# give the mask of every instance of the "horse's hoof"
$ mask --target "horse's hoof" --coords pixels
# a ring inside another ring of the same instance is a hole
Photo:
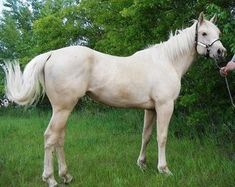
[[[47,177],[47,178],[43,176],[42,175],[42,180],[47,183],[48,183],[48,186],[51,187],[57,187],[58,185],[58,184],[54,178],[55,177]]]
[[[66,184],[70,183],[73,179],[73,177],[69,174],[65,174],[67,175],[62,176],[63,182]]]
[[[160,173],[164,174],[168,176],[173,175],[171,171],[169,170],[167,166],[161,166],[163,167],[158,167],[158,169],[159,173]]]
[[[142,160],[138,159],[137,162],[137,164],[142,171],[146,170],[147,167],[145,163],[145,160]]]

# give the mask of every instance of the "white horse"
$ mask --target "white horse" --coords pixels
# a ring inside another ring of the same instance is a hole
[[[139,51],[132,55],[127,57],[120,57],[104,54],[85,47],[77,46],[68,47],[52,51],[36,56],[25,68],[24,72],[22,73],[18,64],[6,64],[6,93],[9,99],[21,105],[30,105],[40,97],[42,93],[46,93],[52,106],[53,112],[51,119],[44,135],[45,143],[44,171],[42,175],[43,180],[47,182],[50,187],[57,185],[53,172],[53,151],[56,150],[59,167],[59,176],[63,178],[64,182],[68,183],[72,180],[72,176],[68,172],[64,154],[64,141],[66,122],[68,117],[80,98],[87,94],[92,98],[105,104],[117,107],[123,107],[140,108],[145,109],[144,125],[143,129],[141,150],[137,163],[141,168],[145,167],[146,157],[146,147],[149,141],[152,131],[153,123],[156,118],[157,126],[158,158],[158,168],[159,172],[169,174],[171,173],[167,166],[165,153],[167,137],[168,127],[173,111],[175,101],[179,94],[181,86],[181,78],[188,69],[193,61],[197,53],[201,55],[207,55],[213,58],[223,57],[226,51],[219,39],[220,30],[213,24],[216,18],[215,16],[209,21],[205,19],[202,12],[196,22],[190,27],[180,31],[177,35],[170,37],[168,41],[158,44],[146,49]]]

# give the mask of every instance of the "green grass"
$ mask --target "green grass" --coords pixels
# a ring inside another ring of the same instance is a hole
[[[168,177],[158,173],[156,167],[157,154],[156,145],[156,137],[154,133],[147,151],[147,169],[144,173],[137,167],[136,162],[139,152],[141,141],[141,134],[143,119],[143,113],[135,110],[125,110],[115,109],[98,110],[89,110],[77,111],[72,114],[69,120],[66,133],[65,150],[67,162],[70,172],[74,177],[74,181],[68,186],[91,187],[120,187],[127,186],[134,187],[138,186],[143,187],[161,186],[186,187],[205,187],[231,187],[235,186],[235,161],[230,159],[219,150],[212,139],[206,138],[202,141],[195,139],[191,140],[187,138],[178,139],[171,135],[168,139],[167,152],[167,158],[169,166],[174,175]],[[43,165],[43,133],[50,118],[50,112],[35,109],[24,111],[15,109],[9,112],[0,111],[0,183],[1,187],[21,187],[48,186],[41,181],[41,176]],[[55,159],[55,176],[58,182],[63,182],[58,178],[57,169],[57,164]]]

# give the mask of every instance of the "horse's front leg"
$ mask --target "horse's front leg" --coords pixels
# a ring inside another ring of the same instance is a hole
[[[153,123],[155,119],[156,114],[155,110],[145,110],[144,120],[144,124],[142,136],[142,143],[140,153],[137,161],[137,165],[142,169],[145,169],[146,167],[146,149],[148,142],[149,144],[150,138],[152,133]]]
[[[168,101],[164,103],[157,103],[155,109],[156,107],[157,117],[157,133],[158,151],[158,169],[160,173],[171,174],[170,170],[168,168],[166,160],[166,153],[165,155],[166,148],[167,136],[169,123],[173,112],[174,106],[174,101]]]

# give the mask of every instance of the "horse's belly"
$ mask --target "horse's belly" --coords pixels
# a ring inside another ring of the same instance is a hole
[[[99,91],[93,92],[88,90],[87,95],[96,101],[103,103],[110,106],[126,108],[134,108],[153,109],[154,107],[154,101],[150,98],[146,97],[142,97],[135,94],[123,92],[122,93],[110,92],[105,92],[103,93]]]

